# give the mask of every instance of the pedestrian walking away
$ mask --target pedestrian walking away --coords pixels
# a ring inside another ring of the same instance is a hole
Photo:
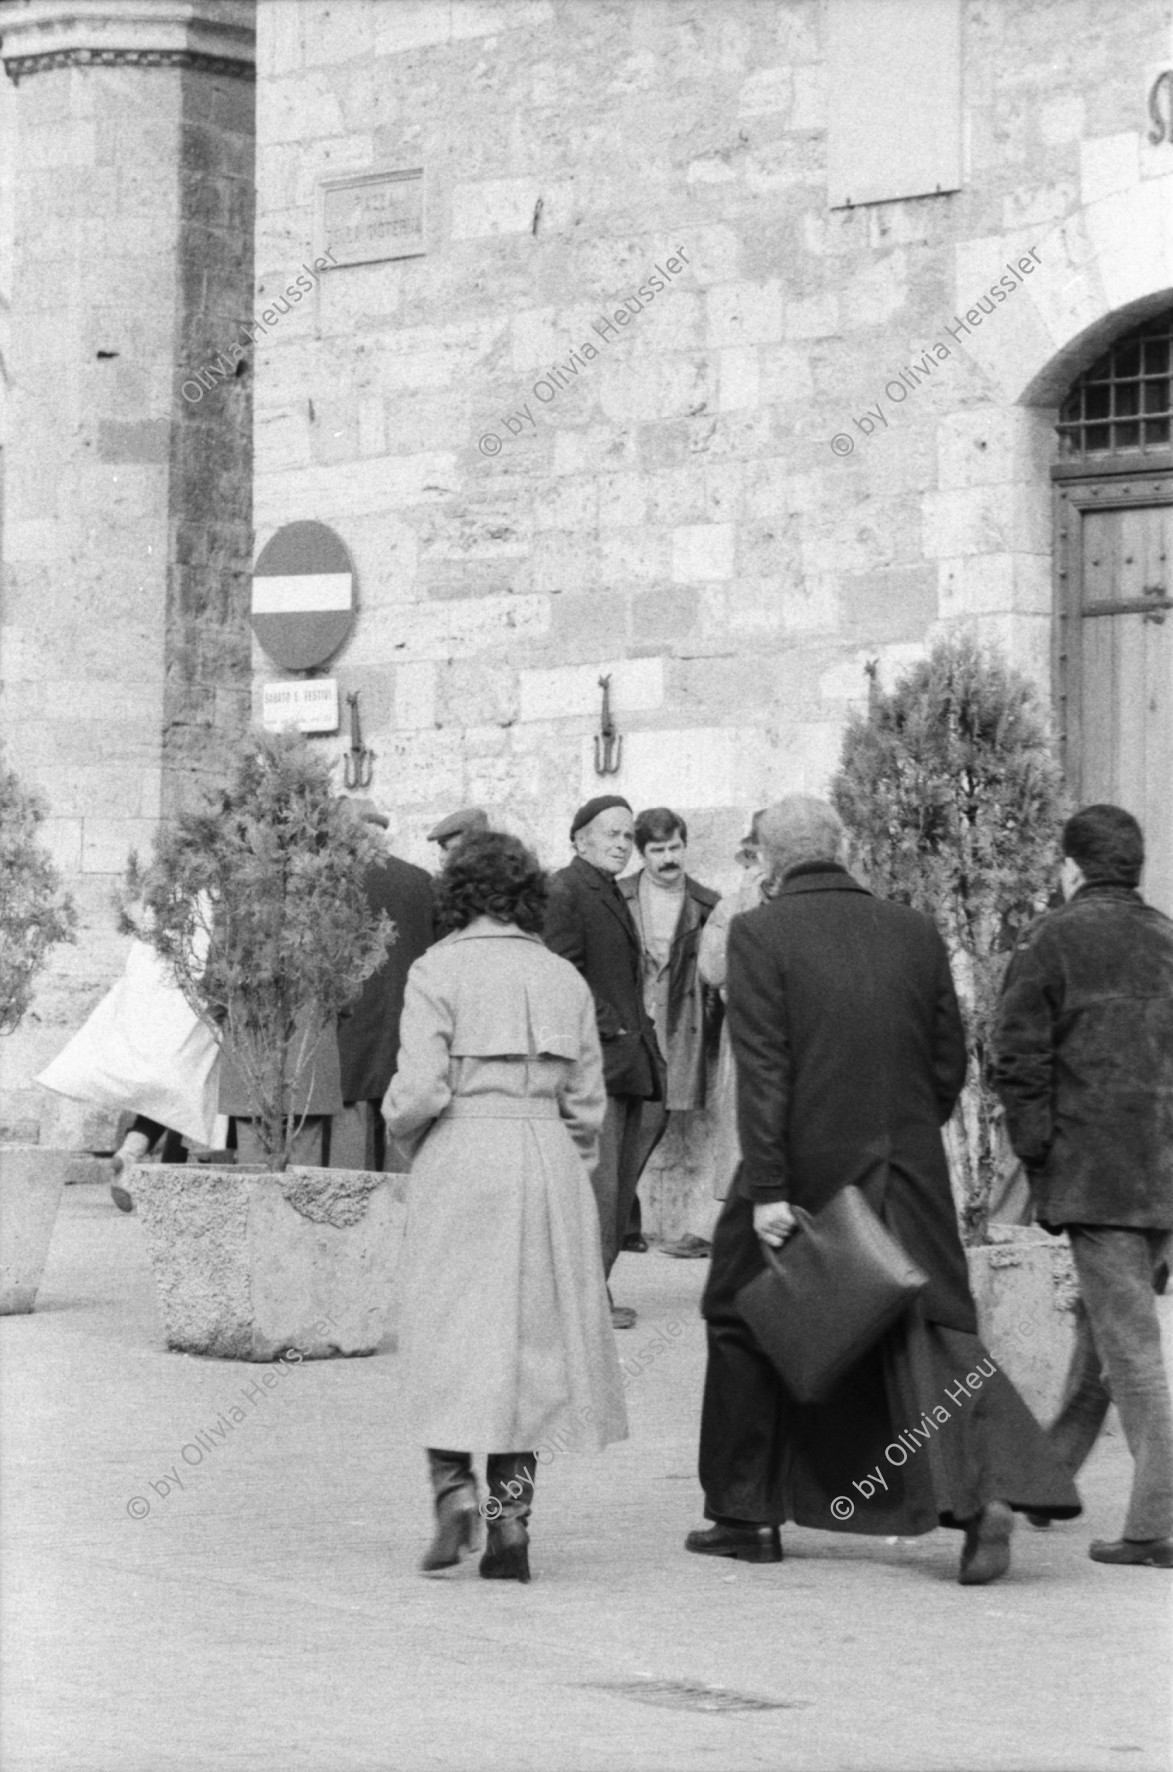
[[[641,1118],[645,1102],[662,1098],[663,1059],[644,1002],[639,938],[626,901],[616,882],[632,855],[635,823],[627,800],[612,794],[588,800],[575,814],[569,833],[577,854],[569,865],[552,876],[544,933],[547,947],[577,967],[593,994],[602,1049],[607,1100],[599,1160],[594,1176],[605,1274],[610,1275],[626,1233],[639,1176]],[[637,1317],[632,1307],[613,1306],[614,1327],[631,1328]]]
[[[605,1109],[603,1069],[591,994],[577,972],[540,941],[548,885],[534,856],[513,836],[486,832],[466,839],[448,859],[438,887],[437,912],[449,934],[415,962],[408,976],[397,1070],[384,1103],[388,1130],[410,1160],[408,1215],[398,1279],[401,1300],[400,1351],[409,1421],[427,1450],[436,1508],[436,1533],[422,1567],[429,1572],[451,1567],[476,1543],[479,1511],[489,1523],[481,1576],[529,1581],[528,1521],[541,1451],[595,1450],[627,1434],[622,1388],[600,1256],[599,1223],[591,1181]],[[479,1510],[472,1453],[488,1448],[488,1497]]]
[[[1173,921],[1145,902],[1139,890],[1144,858],[1143,832],[1135,817],[1122,808],[1100,802],[1074,813],[1062,830],[1064,906],[1040,918],[1020,940],[1007,971],[996,1026],[994,1080],[1005,1107],[1010,1140],[1025,1166],[1038,1219],[1049,1230],[1068,1233],[1080,1289],[1074,1351],[1062,1402],[1049,1434],[1056,1453],[1073,1475],[1087,1459],[1114,1400],[1134,1464],[1132,1491],[1120,1539],[1093,1541],[1089,1554],[1100,1563],[1173,1567],[1173,1414],[1154,1295],[1167,1283],[1173,1215]]]
[[[844,867],[845,831],[830,805],[793,795],[768,810],[759,823],[763,853],[777,896],[732,921],[728,946],[728,1012],[736,1063],[742,1163],[718,1223],[703,1307],[709,1345],[700,1438],[700,1475],[710,1527],[689,1534],[689,1550],[761,1562],[781,1559],[781,1523],[873,1535],[918,1535],[945,1524],[965,1531],[958,1580],[978,1586],[1007,1573],[1014,1509],[1067,1518],[1081,1511],[1075,1487],[1028,1409],[980,1341],[940,1131],[959,1095],[965,1072],[965,1040],[945,947],[931,918],[872,896]],[[779,1247],[795,1229],[795,1206],[814,1214],[848,1184],[854,1184],[929,1283],[903,1317],[818,1403],[798,1404],[786,1391],[737,1309],[737,1294],[764,1269],[763,1242]]]

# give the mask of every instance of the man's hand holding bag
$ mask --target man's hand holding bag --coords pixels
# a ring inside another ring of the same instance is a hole
[[[737,1294],[737,1309],[793,1397],[801,1403],[818,1402],[860,1360],[928,1284],[928,1279],[887,1231],[858,1188],[847,1185],[814,1216],[797,1205],[791,1208],[797,1227],[780,1251],[763,1242],[766,1269]]]

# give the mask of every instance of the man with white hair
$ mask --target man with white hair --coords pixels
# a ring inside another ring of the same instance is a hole
[[[1007,1572],[1013,1509],[1062,1518],[1079,1513],[1078,1495],[1041,1430],[980,1341],[940,1131],[958,1099],[966,1068],[965,1039],[944,943],[929,916],[874,897],[844,867],[845,830],[831,806],[809,796],[791,796],[766,810],[757,829],[775,897],[732,920],[728,953],[728,1016],[737,1069],[741,1166],[715,1231],[711,1271],[702,1306],[707,1325],[708,1361],[701,1426],[700,1473],[710,1527],[688,1535],[688,1550],[756,1562],[781,1560],[780,1523],[888,1536],[922,1534],[941,1524],[964,1529],[960,1583],[982,1585]],[[761,1243],[780,1246],[797,1227],[793,1206],[815,1213],[848,1184],[855,1184],[929,1281],[912,1308],[816,1405],[793,1401],[736,1309],[736,1294],[765,1267]]]

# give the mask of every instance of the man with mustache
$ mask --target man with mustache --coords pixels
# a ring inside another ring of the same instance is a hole
[[[619,883],[640,937],[643,965],[644,999],[666,1066],[661,1099],[643,1103],[637,1171],[640,1175],[666,1130],[669,1113],[699,1109],[705,1105],[706,1056],[721,1019],[720,997],[703,983],[697,970],[701,932],[718,901],[718,895],[687,874],[687,827],[683,818],[667,807],[643,810],[635,820],[634,837],[643,867]],[[624,1248],[644,1251],[638,1192],[634,1200]]]

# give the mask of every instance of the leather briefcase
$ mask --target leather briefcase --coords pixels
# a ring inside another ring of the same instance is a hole
[[[815,1216],[798,1206],[792,1208],[799,1227],[779,1250],[763,1243],[767,1268],[736,1295],[736,1307],[795,1400],[805,1403],[820,1401],[843,1374],[858,1362],[928,1284],[928,1279],[888,1232],[857,1187],[842,1188]]]

